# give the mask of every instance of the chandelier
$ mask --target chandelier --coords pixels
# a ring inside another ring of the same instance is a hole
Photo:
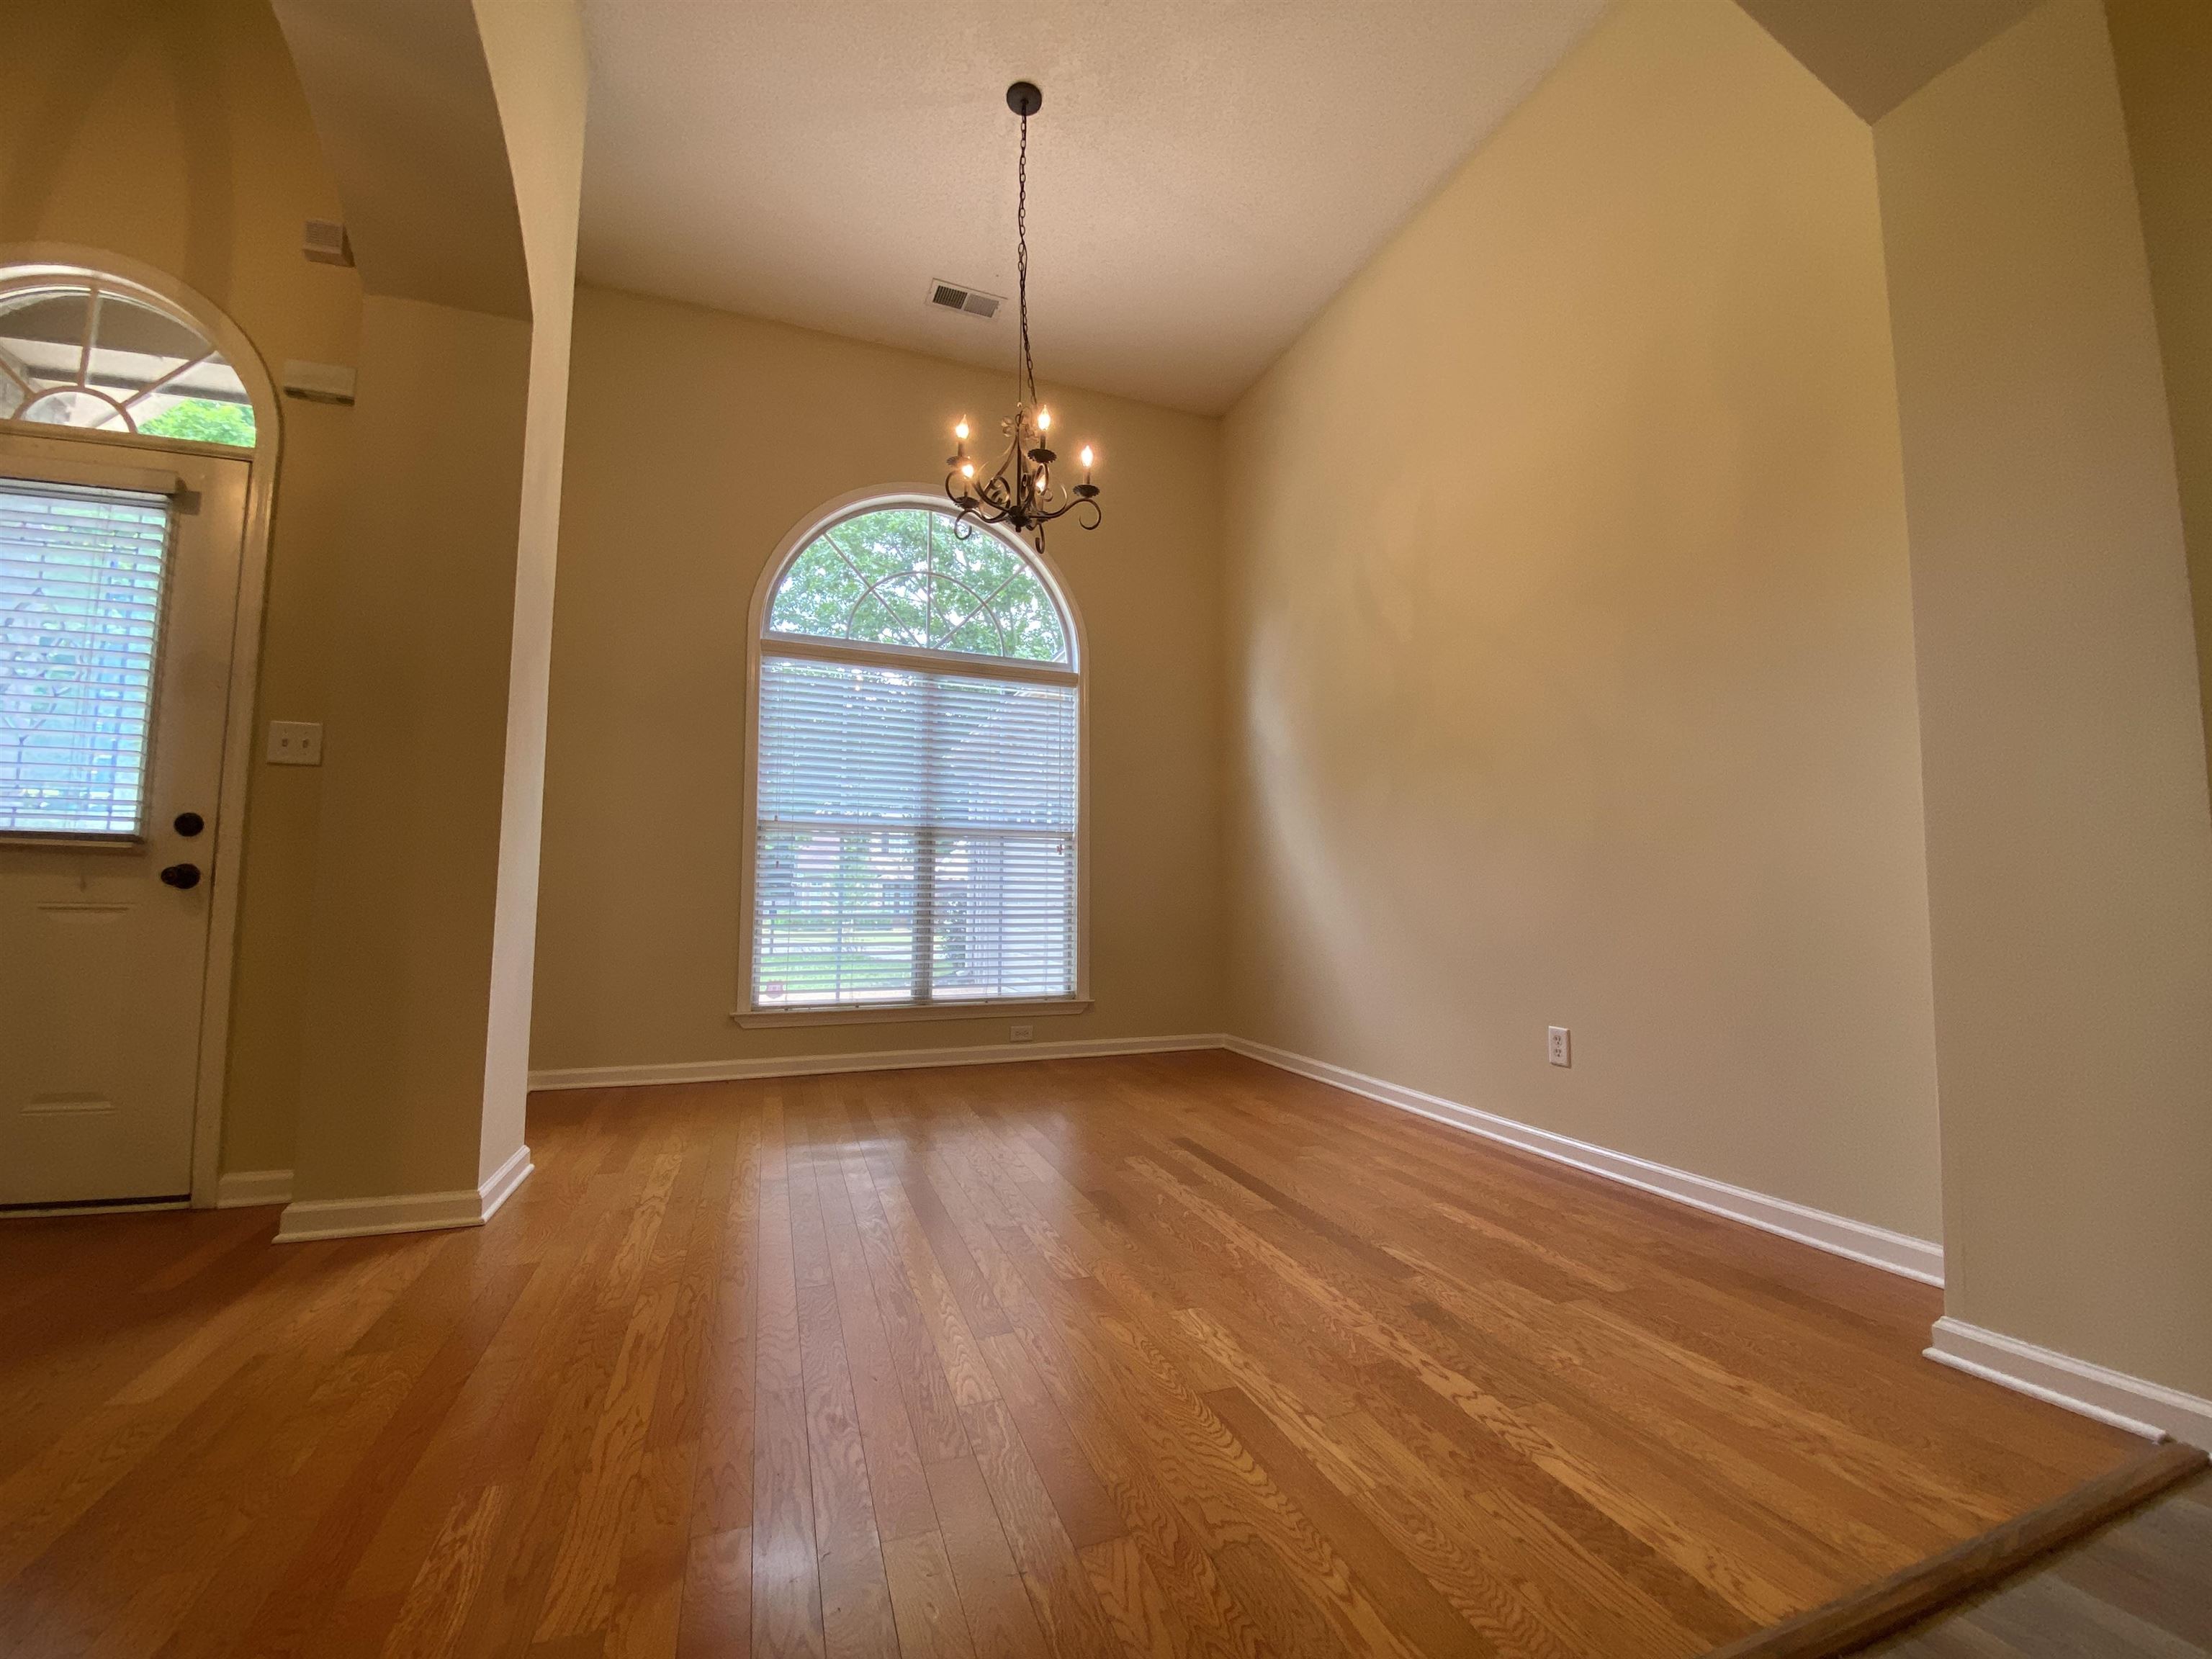
[[[1092,483],[1093,450],[1086,444],[1080,452],[1082,482],[1066,485],[1052,471],[1058,457],[1049,445],[1052,415],[1038,400],[1031,353],[1027,309],[1026,166],[1028,120],[1042,107],[1042,94],[1034,83],[1018,80],[1007,88],[1006,104],[1020,118],[1017,220],[1019,342],[1013,415],[1000,422],[1007,447],[994,470],[985,477],[967,448],[971,429],[964,416],[955,426],[956,451],[948,459],[947,496],[959,509],[956,532],[964,536],[969,524],[1006,525],[1043,551],[1046,525],[1080,508],[1088,510],[1077,522],[1085,529],[1096,529],[1103,519],[1099,489]]]

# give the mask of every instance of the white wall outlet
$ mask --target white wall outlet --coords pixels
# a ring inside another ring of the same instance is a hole
[[[1033,1040],[1034,1026],[1027,1024],[1017,1024],[1011,1026],[1011,1040],[1015,1042],[1027,1042]]]
[[[1547,1056],[1550,1065],[1565,1067],[1571,1066],[1571,1032],[1569,1028],[1552,1026],[1548,1028]]]
[[[265,760],[274,765],[319,766],[322,757],[323,728],[319,722],[273,721],[270,725]]]

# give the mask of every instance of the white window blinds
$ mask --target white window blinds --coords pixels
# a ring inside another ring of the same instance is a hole
[[[169,521],[167,499],[154,495],[0,479],[0,833],[136,835],[142,819]]]
[[[752,1001],[763,1010],[1068,996],[1075,991],[1079,694],[1074,684],[1003,678],[769,653],[761,662]]]

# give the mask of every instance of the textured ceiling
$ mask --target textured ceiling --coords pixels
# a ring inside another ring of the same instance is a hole
[[[926,306],[932,278],[1012,295],[1015,120],[1003,101],[1008,82],[1029,77],[1046,92],[1031,131],[1031,311],[1040,371],[1051,378],[1194,410],[1218,412],[1253,381],[1330,296],[1588,30],[1606,0],[584,0],[592,83],[580,268],[586,279],[982,363],[1012,361],[1012,305],[988,322]]]

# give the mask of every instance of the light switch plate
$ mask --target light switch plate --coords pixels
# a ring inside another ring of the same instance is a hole
[[[1033,1040],[1034,1025],[1024,1024],[1018,1024],[1011,1026],[1011,1040],[1015,1042],[1026,1042]]]
[[[1571,1065],[1571,1035],[1569,1028],[1553,1026],[1548,1028],[1547,1057],[1551,1065],[1565,1067]]]
[[[323,728],[319,722],[270,721],[265,759],[271,764],[305,766],[319,766],[322,761]]]

